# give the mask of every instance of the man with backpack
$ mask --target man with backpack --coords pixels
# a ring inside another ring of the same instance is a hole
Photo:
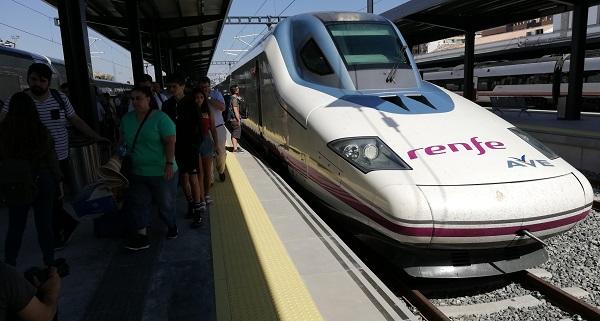
[[[232,152],[242,152],[242,149],[238,146],[238,141],[241,137],[241,125],[240,106],[243,100],[239,93],[239,85],[232,85],[230,88],[231,97],[230,99],[230,103],[228,107],[229,113],[227,120],[229,129],[231,134],[232,148]]]
[[[83,134],[98,142],[109,142],[106,138],[102,137],[86,124],[75,112],[68,98],[62,93],[49,87],[53,72],[49,66],[43,63],[34,63],[28,67],[27,78],[29,88],[25,92],[33,98],[42,124],[48,129],[54,141],[55,149],[63,175],[68,170],[69,140],[67,126],[69,122]],[[79,223],[63,210],[62,193],[58,193],[58,199],[54,200],[53,225],[55,241],[54,245],[56,249],[62,249]],[[0,123],[4,120],[8,111],[9,99],[0,112]],[[62,190],[62,182],[59,190]]]

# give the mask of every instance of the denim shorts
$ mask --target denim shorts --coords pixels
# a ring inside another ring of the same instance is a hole
[[[200,157],[209,157],[213,155],[214,151],[212,138],[210,135],[207,135],[203,136],[202,141],[199,147],[199,153]]]

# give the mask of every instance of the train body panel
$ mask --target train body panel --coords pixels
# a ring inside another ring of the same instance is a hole
[[[474,71],[474,81],[476,85],[476,103],[498,107],[526,108],[548,110],[556,110],[561,97],[566,97],[568,92],[568,77],[570,62],[568,56],[556,56],[510,62],[503,61],[476,64]],[[582,100],[582,110],[589,112],[600,112],[600,57],[586,57],[584,65]],[[457,94],[462,94],[464,78],[463,65],[452,68],[423,70],[423,79],[450,90]]]
[[[62,59],[51,58],[21,50],[10,48],[0,46],[0,82],[3,84],[0,87],[0,100],[4,100],[17,91],[21,91],[29,87],[27,81],[27,70],[30,65],[37,62],[49,65],[53,72],[52,78],[50,82],[51,88],[58,89],[61,84],[67,82],[66,68]],[[98,94],[107,93],[114,95],[120,94],[134,86],[112,81],[94,79],[90,82],[99,89]]]
[[[520,232],[525,229],[542,239],[563,232],[585,218],[591,207],[591,188],[583,176],[539,142],[487,110],[451,92],[421,80],[408,50],[403,53],[401,69],[398,62],[360,66],[350,62],[376,59],[350,45],[357,39],[339,39],[335,37],[369,36],[368,26],[359,31],[352,27],[344,28],[339,25],[363,22],[378,24],[375,34],[389,36],[389,30],[380,25],[389,23],[376,16],[364,14],[304,14],[286,19],[241,61],[232,74],[231,81],[239,85],[249,110],[243,124],[244,132],[285,163],[296,181],[337,212],[378,232],[400,245],[431,249],[474,250],[514,247],[525,248],[534,241]],[[293,28],[310,24],[312,29],[303,29],[303,39],[299,39]],[[317,64],[315,71],[326,70],[326,75],[310,74],[309,64]],[[396,83],[395,76],[410,78]],[[405,44],[398,33],[397,43]]]

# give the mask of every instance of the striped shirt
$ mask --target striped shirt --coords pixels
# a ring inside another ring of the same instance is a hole
[[[53,97],[49,91],[45,100],[40,101],[33,99],[36,105],[40,120],[46,127],[49,131],[53,139],[58,160],[63,160],[67,158],[69,154],[69,140],[67,128],[68,119],[76,115],[72,105],[67,97],[63,93],[59,93],[65,104],[65,109],[61,108],[60,104]],[[10,101],[10,97],[1,110],[7,114]]]

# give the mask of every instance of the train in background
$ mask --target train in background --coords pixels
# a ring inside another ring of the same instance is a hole
[[[590,214],[593,194],[590,184],[582,174],[541,143],[516,127],[461,96],[423,80],[410,51],[396,26],[385,18],[372,14],[349,12],[318,12],[290,17],[281,22],[241,58],[233,68],[226,88],[233,84],[239,85],[247,114],[242,126],[245,137],[288,169],[293,179],[317,198],[351,225],[359,227],[361,236],[387,257],[399,252],[388,249],[401,249],[403,253],[398,261],[406,272],[417,277],[440,278],[475,277],[513,272],[539,265],[547,259],[542,240],[564,233]]]
[[[0,99],[4,99],[16,92],[28,88],[27,79],[27,70],[30,64],[37,62],[48,64],[54,71],[50,84],[52,88],[58,89],[61,84],[67,82],[66,69],[63,60],[52,58],[37,54],[17,49],[0,46]],[[91,82],[93,86],[97,86],[98,94],[108,93],[111,95],[117,95],[131,88],[131,85],[112,81],[93,79]]]
[[[499,108],[525,108],[545,110],[557,110],[558,104],[563,103],[568,91],[568,74],[570,66],[568,55],[563,56],[549,56],[536,59],[479,63],[475,65],[474,74],[474,81],[476,85],[476,102],[481,105]],[[586,57],[584,68],[582,111],[600,113],[600,57]],[[464,65],[451,68],[433,68],[421,70],[423,79],[461,95],[464,84]]]

